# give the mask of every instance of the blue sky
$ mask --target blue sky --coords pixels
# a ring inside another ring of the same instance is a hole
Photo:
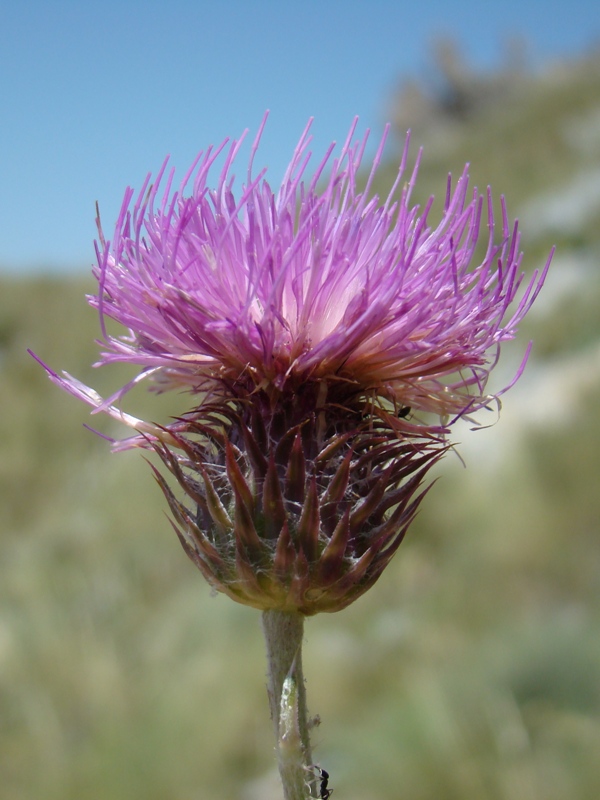
[[[229,2],[129,0],[31,2],[5,3],[0,18],[0,109],[0,269],[23,272],[33,269],[88,270],[93,260],[94,204],[99,201],[106,232],[111,231],[126,185],[139,187],[148,171],[156,171],[168,153],[180,176],[200,149],[248,129],[255,132],[267,107],[271,112],[255,167],[267,166],[272,183],[278,182],[308,117],[315,116],[313,150],[318,156],[331,140],[342,140],[355,114],[373,131],[373,145],[382,129],[391,92],[403,76],[423,77],[430,66],[430,45],[435,36],[452,35],[460,44],[467,60],[480,69],[491,69],[501,58],[503,41],[513,33],[526,36],[534,62],[577,54],[600,40],[600,15],[596,0],[555,3],[550,0],[506,0],[487,4],[482,0],[400,2],[369,0],[233,0]]]

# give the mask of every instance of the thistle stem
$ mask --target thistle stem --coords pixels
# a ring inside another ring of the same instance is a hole
[[[306,769],[312,764],[305,690],[302,668],[302,646],[304,617],[301,613],[272,610],[265,610],[262,617],[263,630],[266,642],[268,673],[268,692],[271,715],[275,731],[279,771],[283,785],[285,800],[304,800],[313,796],[309,783],[310,774]]]

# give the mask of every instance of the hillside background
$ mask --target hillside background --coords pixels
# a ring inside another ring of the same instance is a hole
[[[389,105],[398,135],[375,187],[381,195],[392,182],[405,128],[412,127],[413,148],[425,146],[416,202],[433,193],[443,199],[448,170],[457,176],[467,160],[474,183],[506,195],[510,214],[521,219],[526,271],[542,267],[552,244],[558,249],[546,288],[497,372],[495,389],[514,371],[530,338],[536,343],[525,376],[505,398],[500,423],[482,431],[457,430],[461,459],[450,453],[405,543],[376,587],[347,611],[308,620],[305,658],[310,710],[323,720],[314,737],[316,758],[329,770],[336,800],[592,800],[600,797],[600,252],[600,55],[529,71],[516,44],[504,68],[486,76],[472,74],[449,42],[440,42],[429,80],[399,86]],[[124,370],[93,371],[98,320],[83,298],[94,286],[88,279],[49,277],[0,278],[0,730],[0,796],[1,800],[276,800],[279,796],[267,704],[259,614],[219,596],[215,598],[180,548],[165,515],[165,504],[140,454],[110,455],[106,442],[82,429],[88,410],[56,389],[25,351],[28,346],[56,368],[64,368],[105,394],[123,383]],[[141,394],[130,403],[140,415],[160,419],[184,409],[184,398],[151,399]],[[99,429],[119,435],[113,424],[93,419]]]

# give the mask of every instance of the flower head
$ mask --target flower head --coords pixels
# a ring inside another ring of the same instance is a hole
[[[503,200],[500,230],[495,226],[489,190],[486,217],[478,190],[469,191],[466,168],[453,190],[449,179],[442,218],[435,228],[427,222],[432,200],[422,210],[410,204],[419,158],[407,183],[402,182],[408,156],[408,138],[395,184],[384,203],[368,194],[386,140],[384,135],[363,191],[356,184],[367,137],[355,142],[355,121],[337,158],[332,145],[310,178],[306,178],[310,124],[302,136],[277,193],[252,169],[263,126],[254,141],[245,183],[236,194],[231,170],[242,140],[200,154],[177,191],[172,191],[174,175],[164,165],[153,184],[148,178],[132,207],[133,191],[127,190],[111,243],[100,233],[96,274],[100,292],[89,300],[100,312],[105,346],[99,364],[121,361],[141,366],[140,376],[107,401],[68,375],[49,374],[61,387],[132,426],[139,434],[117,446],[154,447],[193,505],[181,503],[158,472],[185,549],[216,588],[247,604],[312,613],[344,607],[374,583],[400,542],[423,494],[418,489],[428,469],[443,454],[448,423],[491,403],[485,387],[503,341],[514,338],[516,328],[539,292],[548,266],[523,286],[517,224],[511,229]],[[163,428],[123,414],[116,405],[132,384],[146,378],[157,391],[185,388],[193,395],[191,411]],[[123,336],[107,335],[104,317],[119,321],[129,332]],[[223,153],[225,158],[215,189],[209,189],[209,170]],[[482,261],[475,258],[483,216],[488,225]]]

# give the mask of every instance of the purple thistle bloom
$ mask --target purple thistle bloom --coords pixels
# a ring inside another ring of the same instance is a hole
[[[484,392],[502,342],[511,339],[542,286],[550,262],[524,286],[517,223],[511,230],[503,199],[500,231],[496,232],[489,190],[486,217],[478,190],[469,191],[466,167],[453,190],[449,181],[442,219],[435,228],[427,224],[432,198],[422,211],[409,205],[421,154],[407,183],[402,183],[408,152],[408,137],[395,184],[384,203],[368,195],[388,131],[381,141],[364,191],[358,191],[356,180],[367,138],[355,143],[356,120],[337,158],[332,160],[333,144],[306,182],[310,123],[304,131],[278,192],[251,170],[266,117],[253,144],[246,182],[235,197],[231,169],[242,140],[200,154],[176,192],[165,164],[152,185],[149,176],[132,207],[133,190],[126,192],[112,242],[100,235],[96,273],[100,292],[89,301],[99,310],[105,347],[98,365],[121,361],[141,366],[140,376],[106,401],[70,376],[47,370],[56,384],[135,429],[138,435],[114,446],[154,447],[191,500],[195,510],[182,506],[158,472],[186,551],[216,588],[249,605],[312,613],[343,608],[374,583],[401,541],[423,494],[416,494],[426,472],[444,452],[448,422],[471,414],[495,399]],[[117,405],[133,384],[146,377],[157,391],[186,388],[194,397],[191,411],[164,428],[123,414]],[[208,172],[221,152],[226,156],[215,190],[208,189]],[[474,262],[483,216],[487,223],[487,245],[480,264]],[[116,337],[107,334],[104,316],[128,328],[128,335]]]

